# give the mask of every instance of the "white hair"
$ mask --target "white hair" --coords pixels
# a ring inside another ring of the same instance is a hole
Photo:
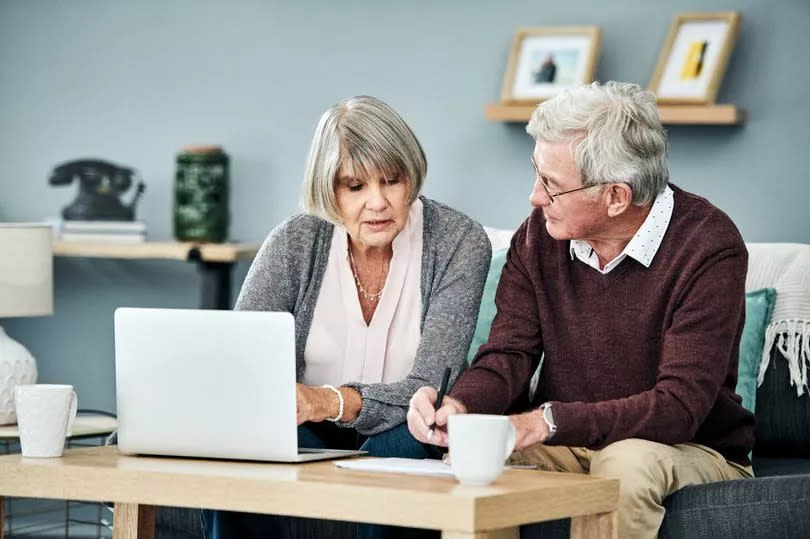
[[[388,176],[398,176],[407,182],[409,190],[409,204],[416,200],[421,190],[427,170],[426,158],[421,145],[411,129],[393,108],[378,99],[368,96],[358,96],[343,100],[328,109],[321,117],[316,129],[309,152],[302,193],[301,201],[304,211],[336,224],[341,221],[335,193],[338,170],[344,162],[351,165],[354,170],[366,175],[375,171]]]
[[[667,135],[659,119],[655,95],[635,84],[610,81],[603,85],[597,82],[564,91],[539,105],[533,114],[525,130],[538,142],[571,142],[575,162],[581,170],[583,185],[592,186],[603,183],[622,182],[631,186],[633,205],[644,205],[653,201],[664,189],[669,178],[667,163]]]

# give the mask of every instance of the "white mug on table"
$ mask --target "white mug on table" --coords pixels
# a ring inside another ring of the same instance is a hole
[[[77,413],[77,397],[72,385],[34,384],[30,385],[16,385],[15,390],[15,403],[22,455],[26,457],[58,457],[62,455],[65,442]]]
[[[494,481],[502,473],[506,460],[514,449],[515,439],[515,430],[507,416],[476,414],[459,414],[448,417],[448,440],[451,467],[458,480],[464,485],[486,485]]]

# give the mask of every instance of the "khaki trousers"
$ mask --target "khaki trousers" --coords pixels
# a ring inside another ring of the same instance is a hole
[[[708,447],[692,443],[669,445],[638,439],[626,439],[609,445],[600,450],[592,450],[576,447],[538,445],[512,454],[509,464],[536,465],[542,470],[591,474],[621,479],[618,506],[618,538],[644,539],[656,537],[665,513],[662,500],[683,487],[717,481],[753,477],[752,469],[728,461],[718,452]]]

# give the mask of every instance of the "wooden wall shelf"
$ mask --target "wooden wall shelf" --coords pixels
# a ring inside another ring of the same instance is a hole
[[[232,309],[230,296],[232,268],[237,261],[253,259],[258,250],[259,244],[224,243],[220,244],[184,242],[98,243],[66,241],[54,241],[53,246],[53,256],[122,259],[164,259],[196,262],[202,275],[201,292],[201,309]]]
[[[136,259],[161,259],[188,260],[192,255],[192,250],[197,248],[201,262],[231,263],[241,260],[251,260],[256,253],[259,246],[255,244],[241,244],[235,243],[213,244],[186,242],[153,242],[131,243],[102,243],[63,241],[55,241],[53,245],[53,254],[57,256],[103,258]]]
[[[745,122],[745,110],[734,105],[726,104],[718,105],[659,105],[659,113],[662,123],[668,125],[738,125]],[[486,104],[485,113],[486,118],[493,121],[508,122],[527,122],[537,105],[511,105],[499,103]]]

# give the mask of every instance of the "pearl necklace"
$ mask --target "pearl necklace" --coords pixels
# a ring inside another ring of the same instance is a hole
[[[359,291],[364,298],[368,301],[374,302],[378,301],[381,296],[383,292],[384,286],[376,293],[369,293],[362,285],[356,270],[356,265],[352,253],[351,248],[348,249],[349,253],[350,263],[354,278]]]

